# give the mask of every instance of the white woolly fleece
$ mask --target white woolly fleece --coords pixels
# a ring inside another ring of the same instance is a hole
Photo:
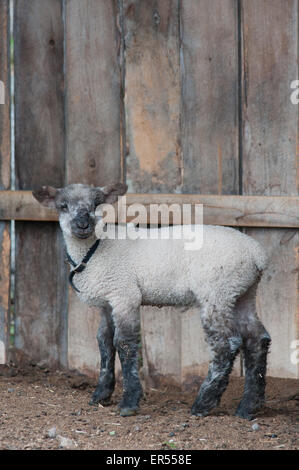
[[[203,226],[203,245],[199,250],[189,251],[184,249],[185,240],[155,240],[149,239],[101,240],[100,245],[83,272],[75,275],[73,281],[75,285],[80,291],[79,297],[85,302],[99,307],[108,302],[114,310],[124,313],[138,308],[140,304],[155,305],[196,305],[201,306],[206,302],[216,310],[228,311],[235,302],[243,294],[256,282],[267,263],[265,252],[254,239],[234,229],[217,226]],[[68,252],[76,264],[80,262],[96,239],[80,240],[64,232]],[[163,231],[163,228],[154,230]]]

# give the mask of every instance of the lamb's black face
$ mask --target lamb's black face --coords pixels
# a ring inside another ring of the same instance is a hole
[[[96,187],[80,184],[73,184],[61,189],[57,189],[47,186],[42,187],[38,190],[33,192],[33,196],[41,203],[47,207],[56,208],[59,213],[59,220],[61,228],[66,235],[82,239],[86,239],[94,235],[97,219],[95,212],[98,205],[105,203],[112,204],[117,201],[118,196],[122,196],[127,191],[127,186],[118,182],[117,184],[101,187]]]
[[[94,219],[89,213],[86,209],[81,209],[77,214],[71,221],[71,228],[72,232],[76,237],[81,238],[87,238],[91,235],[93,234],[95,225],[94,220]]]
[[[81,239],[86,239],[94,235],[96,222],[95,210],[97,206],[105,202],[105,194],[98,188],[93,188],[88,186],[76,184],[78,185],[71,185],[59,191],[55,203],[56,207],[59,212],[59,219],[62,230],[66,233]]]

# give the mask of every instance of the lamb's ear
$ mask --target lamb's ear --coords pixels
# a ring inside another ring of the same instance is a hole
[[[125,194],[128,188],[129,187],[125,184],[121,183],[117,183],[109,185],[100,188],[100,189],[103,193],[105,197],[105,203],[112,204],[117,201],[119,195],[120,196],[121,196]]]
[[[40,203],[45,206],[49,208],[55,208],[55,200],[59,191],[59,190],[50,186],[44,186],[32,192],[32,193],[35,199]]]

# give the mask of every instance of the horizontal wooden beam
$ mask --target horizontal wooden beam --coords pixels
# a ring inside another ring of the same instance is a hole
[[[141,204],[145,206],[149,215],[151,205],[164,204],[177,204],[181,206],[185,204],[203,204],[203,223],[208,224],[241,227],[264,227],[299,228],[299,197],[261,196],[227,196],[184,194],[126,194],[126,205]],[[0,191],[0,220],[54,221],[59,220],[56,211],[47,209],[40,205],[33,197],[30,191]],[[144,216],[139,222],[146,223],[147,221]],[[126,217],[126,221],[129,222],[134,217]]]

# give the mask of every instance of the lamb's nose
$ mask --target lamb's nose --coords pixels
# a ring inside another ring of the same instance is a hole
[[[86,218],[82,219],[84,218],[77,220],[77,226],[82,229],[86,229],[87,228],[89,224]]]
[[[89,225],[89,215],[86,213],[80,213],[82,214],[78,214],[76,218],[76,224],[78,228],[82,229],[86,229]]]

